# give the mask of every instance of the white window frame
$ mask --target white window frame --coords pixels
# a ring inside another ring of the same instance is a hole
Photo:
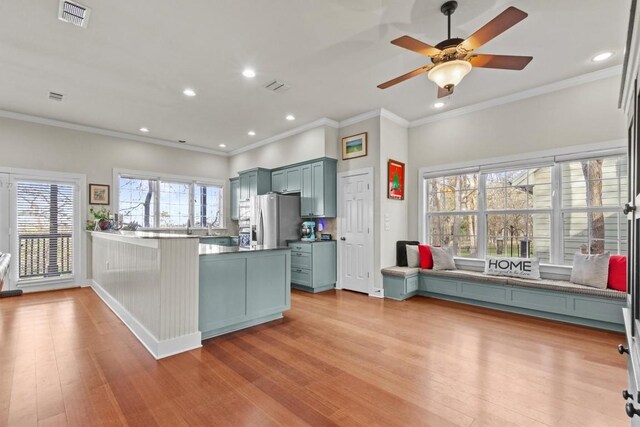
[[[592,144],[567,147],[558,149],[524,153],[496,158],[419,168],[418,175],[419,200],[418,215],[418,222],[419,241],[424,242],[429,242],[428,212],[428,178],[433,177],[471,173],[478,173],[478,238],[478,254],[484,257],[475,259],[471,258],[455,257],[456,261],[461,267],[479,270],[484,266],[484,259],[486,255],[486,216],[489,212],[485,210],[485,195],[486,173],[508,169],[540,167],[552,165],[552,209],[541,209],[539,213],[551,212],[551,222],[550,263],[542,266],[541,271],[546,272],[549,277],[561,277],[570,272],[571,266],[562,264],[562,238],[556,236],[562,236],[562,216],[563,210],[561,204],[561,164],[566,161],[584,160],[621,155],[627,155],[627,140],[621,139]],[[509,211],[509,213],[517,213],[520,211]],[[526,210],[527,214],[534,210]],[[579,209],[581,213],[585,209]],[[607,207],[606,211],[612,210]]]
[[[193,194],[195,185],[221,186],[222,190],[222,197],[220,198],[221,208],[221,218],[220,225],[213,228],[219,230],[226,229],[225,200],[225,180],[190,176],[166,174],[157,172],[144,171],[125,169],[119,169],[113,168],[113,203],[112,208],[114,212],[118,212],[120,199],[119,190],[120,177],[139,179],[147,179],[156,180],[159,182],[182,183],[189,184],[189,219],[193,229],[204,229],[207,227],[195,227],[194,217],[195,213],[194,211]],[[146,230],[183,230],[185,227],[160,227],[160,193],[159,188],[154,193],[154,200],[156,208],[154,215],[154,219],[155,227],[140,228]]]

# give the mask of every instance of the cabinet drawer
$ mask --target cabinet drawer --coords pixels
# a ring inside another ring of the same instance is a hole
[[[312,247],[311,249],[311,244],[293,243],[289,243],[288,247],[290,247],[292,251],[301,252],[311,253]]]
[[[291,282],[297,284],[312,287],[311,275],[311,271],[307,269],[303,268],[298,268],[292,267],[291,276]]]
[[[298,252],[292,251],[291,256],[291,262],[292,268],[302,268],[311,269],[312,264],[311,263],[311,253]]]

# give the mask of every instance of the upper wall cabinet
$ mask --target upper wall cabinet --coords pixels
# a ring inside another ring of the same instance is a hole
[[[239,201],[244,201],[249,200],[251,196],[253,196],[265,194],[271,191],[271,171],[266,169],[258,168],[245,171],[239,173]]]
[[[301,170],[300,166],[296,166],[273,171],[271,177],[271,183],[272,191],[282,193],[292,193],[301,191]]]
[[[329,218],[336,217],[336,186],[337,160],[327,158],[300,166],[301,178],[301,217],[312,218],[324,217]]]
[[[230,218],[233,220],[239,220],[239,205],[238,203],[240,199],[240,182],[238,177],[230,178]]]

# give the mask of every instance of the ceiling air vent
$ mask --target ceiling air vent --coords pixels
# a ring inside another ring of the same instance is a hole
[[[59,10],[58,19],[63,21],[83,28],[87,27],[88,20],[90,13],[90,9],[80,4],[66,0],[61,0],[59,6]]]
[[[58,93],[54,92],[49,92],[49,99],[51,100],[58,101],[62,101],[63,99],[63,94]]]
[[[269,90],[274,92],[279,93],[287,91],[290,87],[285,84],[285,83],[275,80],[266,85],[265,88]]]

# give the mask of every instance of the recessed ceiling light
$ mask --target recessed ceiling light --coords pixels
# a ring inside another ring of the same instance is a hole
[[[433,104],[433,107],[438,109],[444,107],[445,105],[445,103],[443,102],[437,102]]]
[[[290,114],[286,116],[286,120],[291,121],[295,120],[295,116],[294,116]]]
[[[255,71],[252,69],[247,68],[242,72],[243,76],[247,77],[248,78],[254,78],[256,75]]]
[[[193,89],[187,88],[185,90],[184,88],[183,94],[189,97],[193,97],[196,96],[196,92]]]
[[[596,55],[592,57],[592,61],[595,62],[601,62],[610,59],[614,54],[614,52],[610,51],[606,51],[608,52],[603,52]]]
[[[219,144],[220,149],[221,148],[225,148],[226,146],[226,144]]]
[[[147,133],[149,132],[149,129],[145,127],[141,127],[139,130],[140,132]]]
[[[255,131],[249,131],[248,134],[250,136],[254,136],[256,135]]]

